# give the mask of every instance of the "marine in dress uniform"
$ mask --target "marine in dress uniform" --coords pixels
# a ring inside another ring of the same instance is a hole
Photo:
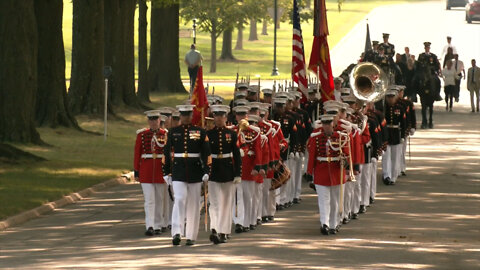
[[[434,101],[438,101],[442,100],[440,93],[441,83],[439,77],[437,77],[441,75],[441,68],[440,63],[437,56],[430,51],[431,42],[424,42],[424,46],[425,52],[420,54],[418,58],[418,68],[424,72],[425,80],[433,80],[433,83],[432,83],[426,87],[433,88],[428,90],[433,91],[433,95]],[[431,127],[434,127],[430,120]],[[433,100],[432,102],[432,108],[433,106]],[[422,114],[423,116],[423,109]]]
[[[383,33],[383,38],[384,42],[380,44],[379,45],[379,49],[382,48],[384,49],[384,52],[387,57],[393,59],[393,57],[395,54],[395,47],[393,44],[389,43],[389,34],[387,33]]]
[[[145,202],[144,202],[146,230],[145,235],[150,236],[161,233],[163,228],[165,231],[168,224],[168,219],[164,216],[167,211],[163,200],[167,197],[167,186],[163,178],[163,157],[164,147],[167,140],[167,130],[160,128],[160,113],[157,109],[145,112],[148,118],[149,128],[141,129],[137,131],[136,141],[134,151],[134,173],[135,177],[141,184]]]
[[[372,49],[368,50],[367,51],[364,56],[363,61],[364,62],[374,62],[378,54],[378,51],[377,51],[379,43],[378,41],[372,41]]]
[[[388,145],[382,158],[382,165],[383,181],[385,185],[394,185],[398,176],[400,173],[400,162],[403,144],[406,119],[404,107],[399,103],[397,102],[398,96],[397,88],[395,86],[390,88],[386,92],[385,117],[388,129]]]
[[[323,105],[321,100],[317,96],[317,86],[315,85],[309,85],[308,94],[308,102],[306,103],[304,108],[307,112],[312,123],[313,123],[318,120],[319,120],[323,110]]]
[[[313,179],[318,196],[318,202],[320,215],[321,233],[325,235],[336,233],[339,219],[339,211],[341,198],[341,185],[345,184],[346,174],[345,166],[341,165],[341,162],[345,162],[344,156],[340,152],[341,149],[344,155],[348,155],[348,148],[344,146],[347,141],[346,134],[334,130],[333,121],[333,115],[324,115],[322,118],[322,128],[318,131],[311,134],[309,145],[309,161],[307,171],[308,177]]]
[[[200,218],[200,195],[202,182],[208,181],[209,177],[209,169],[210,153],[209,140],[205,130],[199,127],[191,125],[193,105],[177,105],[180,115],[181,125],[170,130],[168,134],[167,144],[165,147],[165,162],[164,171],[166,175],[164,178],[167,182],[172,182],[174,193],[174,203],[172,217],[172,227],[173,245],[180,245],[182,234],[187,238],[186,245],[194,245],[197,238]]]
[[[237,145],[237,133],[233,130],[226,127],[226,115],[230,110],[228,106],[222,105],[211,105],[211,110],[214,117],[215,127],[207,131],[211,152],[212,161],[210,178],[208,184],[210,208],[209,206],[211,232],[210,239],[215,244],[227,242],[227,235],[231,234],[232,218],[232,209],[234,200],[235,186],[241,182],[241,158],[239,149]]]
[[[416,130],[416,116],[414,104],[412,101],[407,98],[404,98],[404,94],[405,86],[398,86],[398,98],[399,96],[398,102],[403,104],[406,116],[406,124],[404,132],[405,136],[402,148],[401,161],[401,165],[400,172],[402,176],[406,176],[406,164],[407,146],[410,136],[413,136]]]

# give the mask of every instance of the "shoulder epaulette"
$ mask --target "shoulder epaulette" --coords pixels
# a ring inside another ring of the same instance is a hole
[[[149,130],[147,128],[143,128],[138,130],[137,129],[136,134],[138,134],[147,130]]]

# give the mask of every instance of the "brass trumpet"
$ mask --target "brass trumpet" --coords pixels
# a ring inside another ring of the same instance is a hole
[[[369,62],[365,62],[357,65],[353,68],[349,76],[350,83],[353,94],[359,99],[364,101],[375,102],[382,99],[389,85],[389,81],[388,77],[381,68],[374,64]]]

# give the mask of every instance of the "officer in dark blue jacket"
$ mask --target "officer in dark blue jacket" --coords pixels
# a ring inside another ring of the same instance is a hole
[[[194,105],[177,105],[180,115],[181,125],[170,129],[167,139],[167,144],[164,151],[165,155],[165,159],[164,172],[166,181],[173,184],[174,194],[174,203],[172,215],[172,227],[173,245],[179,245],[181,241],[181,235],[185,230],[185,235],[187,239],[186,245],[193,245],[197,237],[200,217],[200,198],[202,181],[205,182],[209,180],[209,170],[210,150],[208,137],[204,129],[191,124]]]

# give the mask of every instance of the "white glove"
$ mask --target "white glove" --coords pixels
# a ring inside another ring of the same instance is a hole
[[[205,182],[209,180],[209,175],[208,174],[204,174],[202,178],[202,181]]]
[[[405,140],[405,139],[402,138],[400,141],[400,143],[402,143],[403,144]]]
[[[251,175],[254,176],[258,175],[259,172],[257,170],[253,169],[251,172]]]
[[[340,122],[343,124],[339,125],[346,131],[348,132],[346,133],[350,133],[352,130],[352,124],[349,122],[345,120],[341,119],[340,118]]]
[[[169,175],[167,175],[163,177],[165,181],[168,185],[172,185],[172,177]]]
[[[301,159],[302,158],[305,156],[303,152],[300,152],[299,154]]]
[[[233,182],[235,184],[240,184],[241,182],[241,177],[237,176],[239,177],[234,177]]]
[[[413,128],[409,130],[411,131],[409,132],[410,136],[413,136],[414,135],[416,130]]]
[[[243,149],[240,148],[239,150],[240,152],[240,156],[243,157],[244,157],[245,153],[244,153]]]
[[[292,151],[289,155],[289,159],[292,159],[296,156],[295,155]]]
[[[298,159],[296,160],[300,159],[300,155],[299,152],[296,152],[295,155],[295,159]]]
[[[373,162],[377,162],[377,159],[375,158],[371,158],[372,163]]]

